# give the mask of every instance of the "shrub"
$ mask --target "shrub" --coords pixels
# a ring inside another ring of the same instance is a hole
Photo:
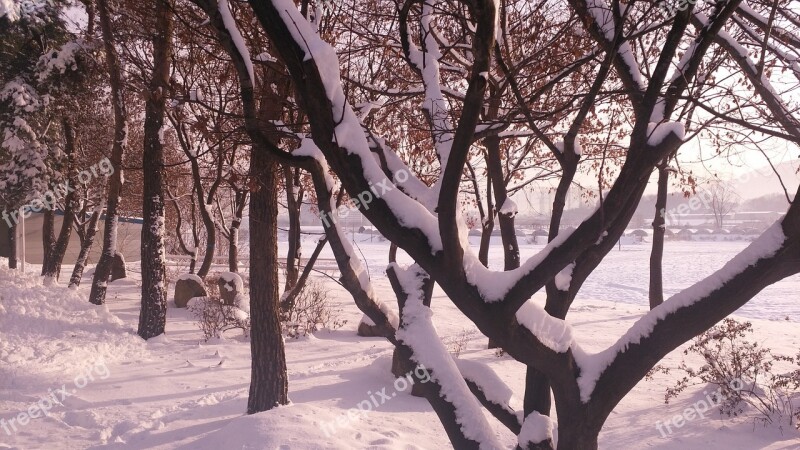
[[[461,333],[459,335],[452,337],[448,339],[444,339],[445,344],[448,350],[455,358],[459,358],[461,353],[467,348],[470,337],[469,333],[466,329],[462,329]]]
[[[753,330],[750,322],[741,322],[729,318],[695,338],[692,344],[684,351],[684,355],[697,354],[703,358],[704,364],[698,368],[691,367],[683,360],[677,369],[686,374],[674,387],[668,388],[665,397],[667,403],[691,385],[712,384],[718,387],[712,398],[719,407],[721,413],[730,417],[742,414],[746,405],[758,413],[754,419],[765,424],[789,425],[800,428],[800,400],[797,393],[800,388],[800,368],[790,372],[780,372],[776,366],[783,366],[787,364],[800,364],[800,354],[796,357],[775,354],[772,350],[747,339]],[[649,375],[657,371],[669,373],[671,369],[656,365]]]
[[[225,331],[233,329],[241,329],[245,336],[249,336],[250,326],[250,317],[248,313],[244,311],[236,305],[224,305],[220,298],[218,284],[213,280],[210,279],[207,287],[208,297],[198,297],[191,300],[187,306],[188,310],[194,315],[198,322],[198,326],[203,334],[205,340],[207,341],[212,338],[221,338]]]
[[[282,325],[283,331],[287,336],[295,338],[312,334],[319,329],[329,327],[335,329],[344,325],[347,320],[339,320],[338,316],[341,310],[333,308],[329,300],[327,290],[319,283],[309,279],[292,302],[282,303]]]

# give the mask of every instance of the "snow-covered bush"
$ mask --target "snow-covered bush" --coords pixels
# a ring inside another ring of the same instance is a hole
[[[459,358],[460,354],[466,349],[470,338],[469,332],[465,329],[458,335],[444,340],[446,344],[448,350],[455,358]]]
[[[748,405],[757,415],[754,420],[767,424],[800,426],[800,369],[789,372],[785,372],[787,364],[800,364],[800,358],[776,354],[770,349],[747,339],[753,330],[751,322],[739,322],[728,317],[722,322],[695,338],[694,343],[684,351],[685,355],[696,354],[703,358],[704,364],[696,369],[683,360],[677,369],[686,373],[674,387],[668,388],[665,397],[667,403],[690,386],[700,384],[716,385],[718,398],[714,399],[722,414],[729,416],[740,416]],[[658,366],[653,371],[670,372],[669,368]]]
[[[247,306],[242,304],[232,305],[226,305],[221,301],[217,284],[210,281],[207,287],[208,297],[197,297],[190,300],[186,308],[197,318],[197,323],[206,341],[213,338],[221,338],[225,331],[235,329],[241,329],[244,335],[248,336],[251,328],[250,315],[241,306]],[[236,300],[243,301],[247,297],[241,296]]]
[[[306,284],[291,303],[282,304],[281,319],[283,331],[287,336],[296,338],[309,335],[322,328],[330,327],[335,329],[344,325],[346,320],[337,319],[341,310],[332,307],[328,297],[328,293],[322,285],[312,280],[308,280]]]

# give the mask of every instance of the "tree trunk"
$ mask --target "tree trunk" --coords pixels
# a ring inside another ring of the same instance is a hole
[[[484,138],[484,144],[487,150],[487,166],[493,186],[496,207],[498,208],[498,221],[500,228],[503,245],[504,255],[504,270],[508,271],[518,268],[520,264],[520,255],[518,243],[515,231],[515,213],[505,213],[501,212],[505,203],[508,198],[501,161],[500,137],[494,136]]]
[[[295,186],[294,171],[291,167],[285,166],[283,170],[287,201],[287,207],[289,218],[288,247],[286,262],[286,275],[284,291],[291,291],[297,282],[299,274],[299,266],[301,251],[300,216],[300,204],[295,197],[294,188]]]
[[[504,176],[501,161],[500,137],[496,136],[491,136],[484,139],[484,144],[487,150],[487,158],[486,156],[487,167],[493,187],[496,207],[499,208],[497,216],[500,228],[504,254],[504,271],[513,270],[519,267],[520,263],[520,255],[515,226],[515,213],[506,213],[500,212],[503,208],[504,204],[508,199]],[[495,348],[498,346],[491,338],[488,344],[488,348]]]
[[[251,192],[249,221],[251,233],[250,244],[250,301],[252,329],[251,336],[252,368],[247,410],[248,414],[258,413],[288,403],[288,381],[286,361],[279,317],[277,226],[278,203],[276,185],[278,181],[277,166],[267,151],[256,144],[253,148],[251,160],[251,177],[258,182],[258,189]]]
[[[232,223],[230,231],[228,257],[229,271],[234,273],[238,272],[238,256],[239,250],[238,246],[239,236],[239,230],[241,222],[241,218],[236,218]]]
[[[482,227],[481,238],[479,250],[479,261],[486,267],[488,267],[488,259],[491,237],[494,227],[494,206],[492,198],[492,189],[491,176],[489,176],[487,180],[487,205],[486,216],[481,225]],[[490,348],[494,347],[490,342]]]
[[[197,274],[199,277],[204,278],[208,275],[214,259],[216,247],[216,226],[209,210],[209,202],[212,199],[206,199],[204,193],[199,165],[196,158],[190,158],[193,179],[200,214],[206,233],[206,248],[203,260]]]
[[[109,182],[106,212],[104,227],[103,248],[94,275],[89,299],[91,303],[99,305],[105,303],[107,284],[111,271],[111,265],[116,252],[116,245],[118,225],[118,212],[123,180],[122,164],[127,145],[127,112],[122,90],[124,84],[119,60],[115,46],[107,0],[97,0],[97,6],[110,81],[112,106],[114,113],[114,138],[112,146],[110,160],[114,171]]]
[[[276,186],[279,182],[279,168],[274,157],[270,155],[265,142],[255,141],[252,147],[250,166],[250,178],[256,183],[255,190],[251,191],[249,214],[250,244],[250,287],[251,331],[251,381],[248,400],[247,413],[252,414],[268,410],[288,403],[288,378],[284,344],[280,321],[280,309],[277,229],[278,199]],[[273,121],[282,119],[284,94],[288,94],[288,82],[281,76],[283,68],[275,67],[262,82],[265,87],[273,83],[279,86],[276,93],[273,89],[263,89],[257,120],[264,125],[264,135],[268,136],[271,145],[278,145],[280,141],[275,132]]]
[[[477,181],[477,175],[472,165],[468,161],[466,166],[469,171],[475,197],[476,205],[478,209],[481,223],[481,238],[478,256],[480,262],[486,267],[488,267],[488,254],[491,235],[494,225],[494,210],[492,202],[492,190],[491,177],[487,177],[487,207],[484,211],[480,193],[480,187]]]
[[[70,289],[80,285],[82,277],[88,258],[90,252],[93,246],[96,234],[98,230],[99,220],[103,207],[101,202],[93,213],[89,221],[84,238],[81,243],[81,248],[72,273],[69,284]]]
[[[317,260],[323,249],[327,243],[327,237],[326,237],[318,241],[317,245],[308,260],[296,284],[293,286],[291,291],[285,291],[281,299],[281,308],[282,312],[288,311],[292,307],[297,296],[303,289]]]
[[[585,419],[586,415],[585,411],[578,411],[577,408],[569,408],[563,405],[559,409],[558,438],[557,450],[597,450],[600,427],[590,426]]]
[[[62,263],[71,237],[77,207],[76,190],[69,190],[66,195],[64,205],[64,215],[60,231],[58,237],[53,245],[49,256],[43,265],[43,271],[42,275],[47,279],[52,280],[58,280],[60,276]],[[62,120],[66,143],[65,148],[65,152],[68,162],[68,171],[67,184],[73,187],[76,185],[77,171],[75,164],[75,154],[76,142],[75,131],[70,120],[65,117]]]
[[[550,380],[541,372],[533,367],[528,367],[526,371],[526,380],[523,404],[524,413],[526,417],[533,412],[549,416],[552,404]],[[565,160],[562,166],[563,174],[555,193],[548,233],[548,243],[558,236],[569,190],[577,170],[577,159],[569,155],[569,160]],[[559,290],[552,281],[546,285],[547,296],[545,310],[549,315],[563,319],[566,315],[570,305],[570,292]],[[541,447],[547,444],[542,442]]]
[[[55,205],[51,205],[51,208],[45,208],[43,215],[42,237],[43,251],[43,262],[41,275],[45,275],[45,270],[50,264],[50,260],[53,250],[55,239],[55,215],[54,211]]]
[[[229,239],[229,271],[234,272],[238,272],[239,238],[239,233],[242,221],[243,211],[247,202],[248,192],[243,190],[235,192],[235,210],[234,217],[231,224]]]
[[[164,162],[164,150],[161,138],[165,115],[165,104],[169,83],[173,27],[172,4],[171,0],[156,0],[155,5],[156,28],[153,38],[153,51],[154,65],[148,94],[145,105],[144,144],[143,159],[152,169],[144,171],[143,184],[143,221],[141,237],[142,279],[142,302],[139,320],[138,333],[144,340],[163,334],[165,329],[167,296],[164,237],[165,233],[164,194],[165,189],[163,172]]]
[[[666,163],[658,166],[658,186],[654,220],[652,224],[653,228],[653,239],[650,260],[650,270],[649,301],[651,310],[663,302],[663,262],[665,227],[666,222],[665,219],[668,189],[669,171]]]
[[[488,258],[490,242],[494,227],[494,221],[492,217],[488,217],[482,224],[480,245],[479,248],[479,261],[486,267],[488,267]]]
[[[9,250],[8,265],[9,269],[17,269],[17,257],[18,259],[17,250],[17,226],[15,222],[9,222],[8,232]]]

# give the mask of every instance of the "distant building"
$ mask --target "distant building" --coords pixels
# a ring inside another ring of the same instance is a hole
[[[140,245],[142,219],[136,218],[120,218],[118,227],[117,240],[117,248],[123,255],[128,262],[140,260]],[[44,214],[40,213],[32,213],[25,221],[25,254],[27,263],[36,264],[43,264],[43,244],[42,233]],[[64,259],[64,265],[72,265],[77,258],[80,249],[80,241],[77,234],[73,231]],[[102,244],[104,229],[104,215],[100,222],[100,228],[97,233],[89,259],[90,263],[96,263],[102,250]],[[8,225],[5,221],[0,220],[0,257],[8,257],[10,253]],[[57,235],[60,229],[63,218],[62,212],[56,212],[55,219],[55,230]],[[20,246],[22,240],[18,239],[18,243]],[[18,257],[23,256],[18,251]]]

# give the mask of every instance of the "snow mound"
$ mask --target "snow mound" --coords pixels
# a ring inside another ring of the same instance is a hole
[[[204,284],[203,280],[197,275],[195,274],[186,273],[179,275],[177,279],[178,281],[185,280],[191,280],[203,286]]]
[[[122,321],[110,312],[106,306],[91,305],[84,294],[61,285],[44,287],[40,278],[0,267],[0,284],[4,287],[0,293],[0,387],[11,387],[17,384],[16,376],[21,380],[34,376],[47,377],[79,374],[85,367],[86,362],[103,360],[108,363],[123,360],[132,360],[142,356],[145,344],[130,328],[125,328]]]
[[[553,438],[553,424],[550,418],[537,412],[532,412],[525,420],[522,427],[521,432],[518,437],[519,446],[524,448],[531,444],[540,443]]]
[[[232,272],[219,272],[219,278],[225,281],[225,282],[234,286],[237,293],[244,293],[244,288],[243,281],[240,275],[236,273]],[[226,289],[230,291],[232,287],[226,286]]]
[[[193,450],[246,449],[336,449],[354,448],[417,449],[422,448],[412,443],[418,439],[415,434],[404,436],[398,433],[382,432],[379,426],[365,426],[365,422],[369,423],[373,420],[369,415],[355,414],[352,420],[346,415],[338,414],[334,410],[304,403],[281,406],[262,413],[236,418],[223,428],[200,439],[192,444]]]

